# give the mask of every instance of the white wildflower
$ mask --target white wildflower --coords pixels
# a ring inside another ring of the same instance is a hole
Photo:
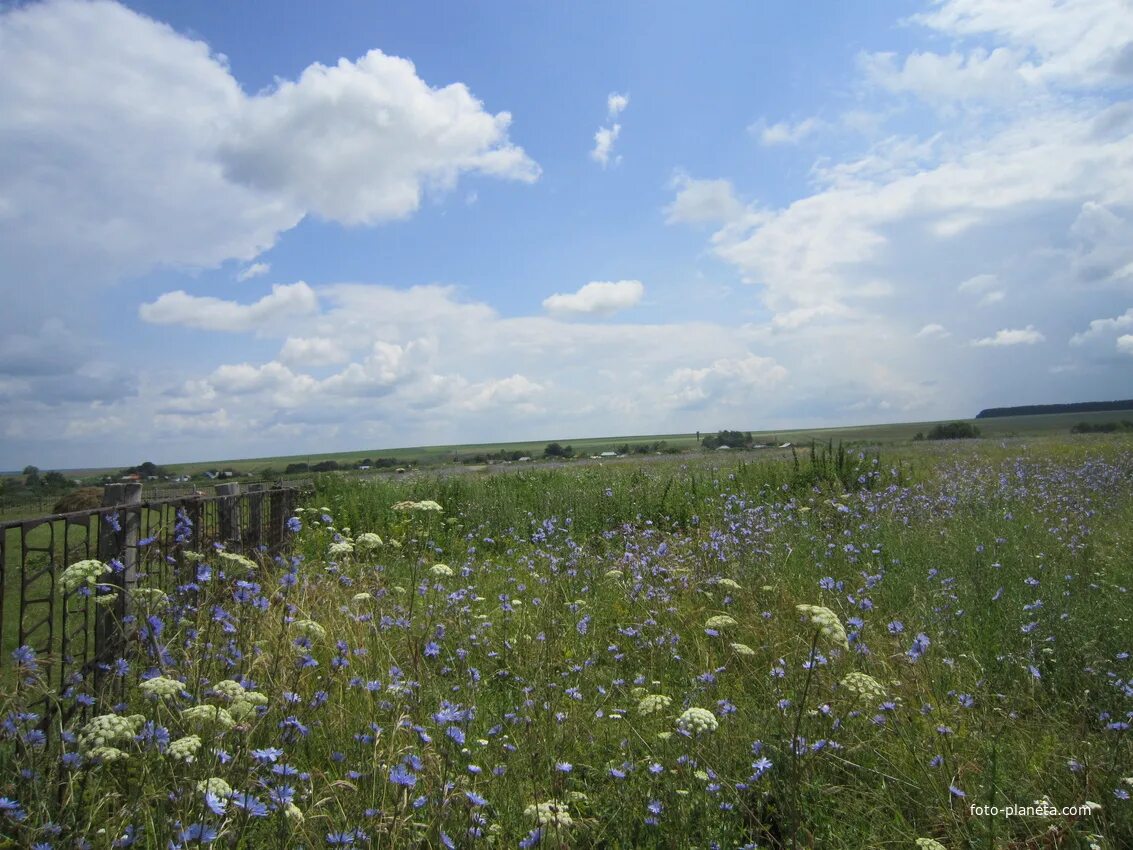
[[[366,550],[376,548],[382,545],[382,540],[378,534],[371,532],[365,532],[356,539],[355,544],[358,548]]]
[[[801,604],[796,606],[796,610],[807,616],[812,624],[818,627],[821,633],[835,642],[848,648],[848,639],[845,629],[837,615],[828,608],[821,606]]]
[[[430,569],[430,573],[435,577],[451,577],[454,573],[451,567],[442,563],[436,563]]]
[[[345,541],[333,543],[329,546],[328,554],[332,557],[342,557],[351,555],[354,551],[354,547],[352,543]]]
[[[660,694],[647,694],[639,701],[637,709],[638,713],[642,715],[649,715],[663,711],[671,705],[672,700],[669,696]]]
[[[866,700],[873,701],[885,700],[886,691],[883,685],[867,674],[859,672],[850,672],[841,681],[841,686]]]
[[[553,826],[565,828],[572,826],[573,822],[565,803],[555,800],[550,800],[530,805],[525,810],[525,815],[535,820],[539,826]]]
[[[158,676],[141,683],[138,687],[147,694],[163,698],[171,698],[179,695],[185,688],[184,684],[174,679],[162,676]]]
[[[222,552],[218,552],[218,557],[226,561],[233,566],[239,566],[249,570],[254,570],[258,569],[258,565],[253,561],[242,554],[231,552]]]
[[[320,639],[326,638],[326,629],[316,621],[308,619],[293,620],[292,626],[295,630],[300,632],[309,637]]]
[[[615,569],[611,569],[605,573],[605,577],[609,579],[616,580],[622,579],[624,575],[622,571]]]
[[[192,763],[195,759],[197,751],[200,749],[202,742],[199,736],[195,735],[190,735],[177,739],[169,744],[167,752],[170,758],[188,763]]]
[[[94,559],[87,559],[75,563],[62,572],[59,578],[59,582],[64,592],[69,592],[84,584],[94,586],[97,582],[98,576],[111,571],[110,567],[101,561]]]
[[[202,793],[210,792],[221,798],[227,797],[233,793],[233,789],[225,779],[217,777],[210,777],[210,778],[198,781],[196,787]]]
[[[235,725],[235,721],[229,711],[223,708],[207,704],[201,704],[184,710],[180,713],[184,719],[199,726],[213,726],[225,730],[230,729]]]
[[[739,583],[729,578],[718,579],[717,586],[730,590],[738,590],[742,589]]]
[[[356,603],[363,603],[372,600],[373,598],[371,594],[367,592],[360,592],[353,595],[352,601]]]
[[[731,643],[730,647],[736,654],[744,656],[753,656],[757,653],[749,646],[742,643]]]
[[[922,850],[946,850],[946,848],[939,842],[931,838],[918,838],[915,842],[916,846]]]
[[[223,680],[216,683],[212,689],[219,695],[230,701],[235,701],[243,697],[246,692],[244,688],[240,683],[233,680]]]
[[[717,630],[725,629],[737,625],[737,621],[732,617],[728,615],[716,615],[709,618],[706,622],[706,628]]]
[[[677,720],[677,727],[691,734],[696,735],[717,730],[719,724],[717,719],[713,713],[705,708],[691,707],[684,712]]]

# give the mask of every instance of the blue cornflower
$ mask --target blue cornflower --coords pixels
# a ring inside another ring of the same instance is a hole
[[[539,844],[543,834],[541,828],[535,828],[528,833],[524,838],[520,840],[519,845],[520,850],[526,850]]]
[[[206,791],[204,795],[204,800],[206,805],[211,812],[216,815],[223,815],[227,807],[227,801],[218,796],[214,791]]]
[[[450,726],[445,730],[445,734],[459,745],[463,745],[465,743],[466,739],[465,733],[458,727],[454,726]]]
[[[563,761],[564,762],[556,762],[555,769],[561,772],[565,773],[569,773],[573,770],[573,766],[571,763]]]
[[[434,641],[429,641],[424,648],[424,656],[430,658],[434,658],[440,655],[440,646]]]
[[[406,768],[404,763],[394,766],[389,773],[389,781],[396,785],[399,785],[407,788],[415,786],[417,782],[417,777]]]
[[[28,668],[33,671],[37,669],[36,653],[34,649],[27,645],[23,645],[12,651],[11,656],[17,665]]]
[[[471,791],[466,791],[465,794],[469,802],[474,806],[482,806],[487,805],[488,800],[475,792]]]
[[[663,804],[657,800],[650,800],[647,806],[648,811],[653,815],[660,815],[663,810]]]
[[[251,754],[259,763],[275,763],[280,757],[284,755],[284,750],[278,748],[271,747],[267,748],[252,750]]]
[[[327,833],[326,838],[328,844],[334,846],[350,846],[354,844],[357,837],[354,831]]]
[[[217,838],[218,832],[214,827],[205,824],[195,823],[180,831],[179,837],[181,841],[188,842],[196,842],[202,844],[210,844]]]
[[[287,526],[288,530],[294,533],[301,531],[302,527],[302,523],[299,517],[293,516],[287,520]]]
[[[268,814],[268,808],[265,803],[250,793],[238,793],[233,796],[233,803],[238,807],[243,809],[252,817],[266,817]]]
[[[26,819],[27,815],[19,802],[6,797],[0,797],[0,812],[17,821],[22,821]]]

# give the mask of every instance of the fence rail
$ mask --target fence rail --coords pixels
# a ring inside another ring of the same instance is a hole
[[[144,500],[141,483],[107,485],[99,508],[0,523],[0,688],[7,687],[15,669],[11,652],[24,645],[34,649],[49,684],[63,696],[60,707],[66,721],[79,706],[73,686],[94,679],[96,692],[111,663],[124,652],[129,625],[146,612],[136,610],[135,590],[142,586],[164,590],[185,581],[185,550],[204,550],[216,542],[233,552],[277,554],[285,547],[288,535],[287,524],[301,494],[299,488],[250,485],[244,493],[236,483],[216,485],[216,494]],[[102,578],[106,593],[92,593],[88,585],[65,589],[59,580],[67,566],[92,558],[113,566]],[[46,702],[39,711],[45,726],[52,720]]]

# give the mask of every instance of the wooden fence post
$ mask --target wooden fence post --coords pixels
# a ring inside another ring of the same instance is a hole
[[[284,538],[284,530],[287,519],[288,507],[285,501],[285,489],[277,488],[272,491],[269,496],[269,517],[268,544],[270,548],[274,549],[280,546]]]
[[[239,543],[241,539],[240,506],[238,497],[240,488],[238,483],[216,485],[215,489],[218,496],[225,497],[220,499],[217,506],[218,514],[218,530],[220,540],[225,543]]]
[[[263,505],[264,499],[263,492],[266,486],[260,482],[248,485],[248,521],[245,541],[247,545],[254,548],[258,547],[264,542],[263,535]]]

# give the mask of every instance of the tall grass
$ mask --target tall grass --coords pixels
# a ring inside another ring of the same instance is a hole
[[[70,730],[41,739],[20,707],[39,694],[36,667],[51,659],[22,659],[20,691],[5,698],[0,757],[0,834],[19,844],[105,847],[132,834],[134,846],[613,847],[912,847],[921,838],[949,847],[1126,847],[1133,843],[1129,595],[1133,509],[1133,452],[1117,439],[1069,445],[933,446],[901,459],[820,447],[816,457],[773,463],[623,465],[364,484],[327,477],[300,516],[295,559],[254,565],[214,551],[187,556],[180,585],[136,622],[136,655],[111,671],[114,693]],[[132,720],[99,751],[82,723],[106,711]],[[1051,804],[1022,817],[983,815],[971,806],[1034,805]],[[159,674],[180,682],[167,697],[146,697],[140,682]],[[184,710],[203,705],[227,710],[203,722]],[[441,512],[393,505],[437,501]],[[62,702],[90,692],[80,681]]]

